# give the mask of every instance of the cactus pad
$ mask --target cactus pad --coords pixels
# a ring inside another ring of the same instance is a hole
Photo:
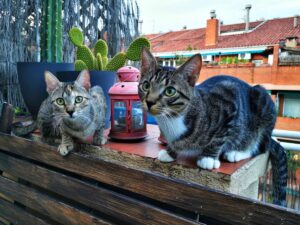
[[[108,52],[108,48],[107,44],[104,40],[100,39],[96,42],[96,43],[94,47],[94,54],[96,57],[98,53],[100,53],[102,57],[107,57]]]
[[[104,67],[103,66],[102,57],[100,53],[99,52],[96,56],[97,66],[98,64],[98,70],[103,70]]]
[[[89,70],[93,70],[94,68],[94,58],[93,54],[89,48],[87,46],[81,45],[82,46],[78,46],[77,53],[77,60],[82,60],[87,66]]]
[[[126,59],[126,54],[123,52],[121,52],[117,54],[110,60],[111,61],[107,64],[106,69],[106,70],[111,71],[115,71],[119,69],[120,68],[125,65]]]
[[[87,65],[81,60],[76,60],[75,63],[75,71],[79,71],[86,70],[88,69]]]
[[[68,34],[69,34],[69,37],[73,44],[78,47],[79,46],[83,45],[84,39],[83,33],[81,32],[79,28],[74,27],[72,28],[71,28]]]
[[[104,70],[107,65],[108,63],[108,58],[106,57],[102,57],[102,61],[103,67]]]
[[[141,56],[141,52],[143,47],[150,49],[150,43],[148,39],[144,37],[140,37],[133,41],[128,48],[126,55],[127,59],[134,61],[136,61],[140,60]]]

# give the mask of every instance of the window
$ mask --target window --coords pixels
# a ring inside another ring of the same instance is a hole
[[[284,118],[285,117],[300,118],[300,93],[287,93],[285,94],[284,95],[283,113]]]

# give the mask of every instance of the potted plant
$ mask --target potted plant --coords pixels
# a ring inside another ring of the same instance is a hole
[[[41,103],[47,96],[46,87],[44,79],[44,72],[47,70],[55,74],[58,71],[74,70],[74,65],[71,63],[62,63],[62,0],[53,0],[51,5],[49,5],[49,1],[42,1],[41,22],[41,28],[40,32],[41,36],[40,42],[41,52],[41,62],[18,62],[17,64],[18,78],[22,95],[25,103],[29,111],[34,118],[36,117]]]
[[[116,79],[116,71],[120,68],[124,66],[127,60],[135,61],[139,61],[141,56],[141,49],[144,47],[150,48],[150,43],[147,38],[141,37],[137,38],[131,43],[126,52],[120,52],[115,55],[112,59],[108,59],[108,48],[107,44],[103,39],[99,39],[91,50],[87,45],[84,45],[84,36],[80,29],[74,26],[69,32],[69,37],[71,41],[77,48],[76,55],[76,59],[74,64],[75,68],[75,71],[67,71],[57,72],[56,75],[60,81],[67,82],[74,81],[77,77],[80,71],[85,70],[83,69],[89,70],[91,82],[92,86],[98,85],[98,86],[102,87],[104,94],[105,94],[108,107],[108,111],[106,115],[106,127],[110,126],[109,125],[110,113],[110,101],[108,93],[109,88],[115,83]]]
[[[253,67],[253,63],[251,62],[249,61],[251,60],[241,59],[240,58],[238,66],[241,67]]]

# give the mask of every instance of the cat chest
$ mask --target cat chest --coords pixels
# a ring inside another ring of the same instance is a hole
[[[184,118],[182,115],[181,117],[173,118],[164,118],[166,117],[160,118],[156,118],[156,119],[158,123],[159,127],[163,133],[167,141],[170,143],[177,139],[188,130],[184,122]]]

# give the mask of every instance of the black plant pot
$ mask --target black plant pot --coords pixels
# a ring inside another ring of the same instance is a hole
[[[49,71],[55,75],[58,71],[74,71],[74,63],[54,63],[40,62],[42,63],[34,62],[18,62],[17,64],[18,78],[22,95],[25,103],[27,107],[33,118],[36,118],[40,106],[44,99],[46,99],[48,95],[46,91],[46,86],[44,76],[44,71]]]
[[[99,85],[102,88],[105,95],[108,108],[106,115],[106,121],[105,126],[107,129],[110,125],[110,117],[111,113],[110,100],[108,93],[109,89],[113,86],[116,81],[116,72],[112,71],[89,71],[90,75],[91,86]],[[78,71],[61,71],[56,73],[57,78],[61,81],[64,82],[70,82],[75,81],[80,72]]]

